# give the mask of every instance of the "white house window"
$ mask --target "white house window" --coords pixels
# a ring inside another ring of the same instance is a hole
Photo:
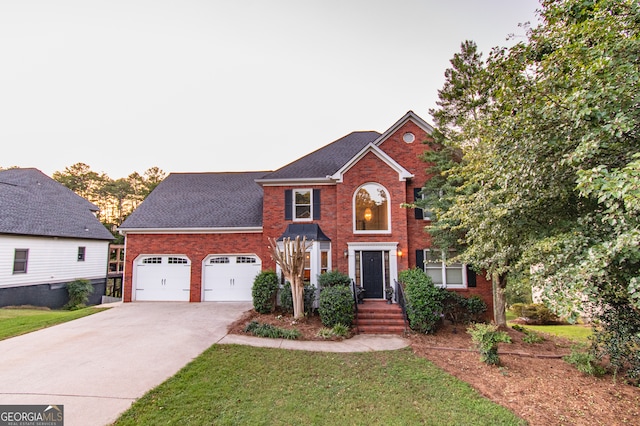
[[[354,195],[354,227],[355,231],[364,233],[369,232],[390,231],[389,196],[385,188],[378,184],[372,183],[367,183],[359,188]]]
[[[86,247],[80,246],[79,248],[78,246],[77,261],[85,261]]]
[[[426,273],[432,280],[434,285],[447,288],[467,288],[467,269],[463,263],[451,263],[447,264],[443,251],[426,249],[424,252],[424,269]],[[449,251],[449,258],[455,257],[456,252],[454,251]]]
[[[294,220],[311,220],[312,216],[312,193],[311,189],[305,189],[301,190],[293,190],[293,202]]]
[[[23,273],[27,273],[27,268],[29,249],[15,249],[14,257],[13,274]]]

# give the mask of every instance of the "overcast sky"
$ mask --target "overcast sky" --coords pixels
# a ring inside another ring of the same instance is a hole
[[[493,46],[513,44],[506,39],[509,34],[525,35],[519,23],[536,21],[537,0],[274,0],[270,1],[214,0],[108,0],[0,0],[0,167],[35,167],[50,175],[80,161],[115,179],[156,166],[168,172],[274,170],[357,129],[383,132],[410,109],[428,121],[451,58],[465,39],[475,40],[485,57]]]

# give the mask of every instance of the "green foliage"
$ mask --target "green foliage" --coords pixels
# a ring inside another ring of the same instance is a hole
[[[273,271],[262,271],[255,277],[252,289],[252,296],[254,309],[258,312],[264,314],[271,313],[275,308],[275,299],[278,288],[278,279],[277,274]]]
[[[322,324],[327,327],[333,327],[339,324],[350,327],[352,325],[354,317],[354,301],[352,293],[349,287],[341,286],[334,286],[321,289],[319,299],[319,312]]]
[[[530,304],[516,303],[511,306],[511,311],[518,317],[524,318],[532,324],[539,324],[543,325],[550,324],[555,324],[559,322],[559,317],[543,304]]]
[[[605,368],[600,365],[596,356],[585,348],[585,345],[573,345],[572,347],[571,354],[563,357],[563,360],[577,368],[582,373],[595,376],[603,376],[606,372]]]
[[[141,203],[146,197],[166,176],[165,172],[157,167],[152,167],[145,171],[143,176],[134,172],[127,177],[114,180],[105,174],[99,174],[91,170],[90,166],[84,163],[77,163],[65,168],[63,172],[57,171],[53,173],[52,178],[86,199],[100,207],[98,219],[110,229],[112,225],[119,226],[135,207]],[[114,206],[116,207],[115,213],[107,216]]]
[[[346,337],[349,333],[349,327],[342,324],[337,324],[330,328],[322,328],[318,331],[317,336],[326,339],[330,339],[336,337],[342,338]]]
[[[278,327],[274,326],[270,324],[262,323],[256,321],[252,321],[245,326],[245,332],[251,333],[259,337],[276,338],[281,338],[285,339],[292,340],[298,339],[301,335],[300,331],[296,329],[291,330]]]
[[[528,329],[519,325],[515,324],[516,325],[512,325],[512,328],[517,331],[524,333],[523,339],[522,337],[523,342],[532,344],[535,343],[540,343],[545,341],[544,337],[534,331]]]
[[[533,303],[532,296],[532,289],[528,271],[525,273],[513,274],[508,277],[508,284],[505,290],[505,297],[507,306],[510,306],[516,303],[521,303],[528,304]]]
[[[443,317],[443,299],[445,295],[442,289],[435,287],[431,279],[419,267],[407,270],[401,271],[399,275],[400,284],[403,288],[405,296],[406,308],[410,326],[414,330],[421,333],[431,333],[435,332]]]
[[[640,383],[640,312],[628,309],[625,302],[618,306],[609,305],[598,315],[599,323],[594,329],[592,352],[597,359],[608,359],[608,366],[616,375],[623,374],[635,383]]]
[[[499,331],[497,326],[493,324],[477,323],[467,329],[467,333],[471,335],[473,343],[476,345],[481,355],[481,360],[486,363],[492,365],[498,365],[500,362],[498,352],[498,343],[510,343],[511,340],[508,334],[503,331]]]
[[[67,289],[69,297],[69,302],[65,305],[65,309],[73,310],[80,309],[86,307],[86,303],[88,302],[89,296],[93,291],[93,286],[89,280],[83,279],[77,279],[67,284]]]
[[[279,288],[279,304],[281,309],[288,313],[293,313],[293,301],[290,282],[286,281],[283,286]],[[313,305],[316,295],[316,287],[308,282],[305,282],[303,291],[304,305],[304,312],[307,316],[313,312]]]
[[[443,310],[444,318],[452,322],[452,324],[468,324],[474,322],[480,322],[487,309],[487,305],[479,296],[475,295],[468,298],[464,297],[453,291],[441,289],[443,295],[442,296]]]
[[[346,286],[351,286],[351,279],[348,275],[338,271],[339,270],[332,270],[318,276],[318,287],[322,288],[339,285]]]

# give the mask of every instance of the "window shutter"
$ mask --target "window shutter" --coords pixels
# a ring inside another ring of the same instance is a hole
[[[320,220],[321,205],[320,198],[320,189],[314,189],[312,192],[313,215],[313,219],[316,220]]]
[[[284,201],[285,211],[285,220],[292,220],[292,190],[289,189],[284,191],[284,195],[285,199]]]
[[[469,266],[467,264],[467,287],[471,287],[475,288],[477,286],[476,281],[476,274],[474,270]]]
[[[423,213],[423,209],[421,208],[415,208],[414,211],[415,215],[415,219],[424,219]],[[421,199],[420,193],[421,189],[422,188],[414,188],[414,201]]]
[[[419,268],[424,271],[425,270],[424,259],[424,250],[420,249],[417,249],[416,252],[416,267]]]

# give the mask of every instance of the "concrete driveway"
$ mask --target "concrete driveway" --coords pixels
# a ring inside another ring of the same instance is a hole
[[[112,422],[138,398],[173,375],[186,364],[226,335],[227,326],[252,307],[251,303],[223,302],[192,303],[176,302],[140,302],[114,305],[112,309],[63,324],[0,342],[0,404],[41,405],[64,405],[65,426],[105,425]]]

